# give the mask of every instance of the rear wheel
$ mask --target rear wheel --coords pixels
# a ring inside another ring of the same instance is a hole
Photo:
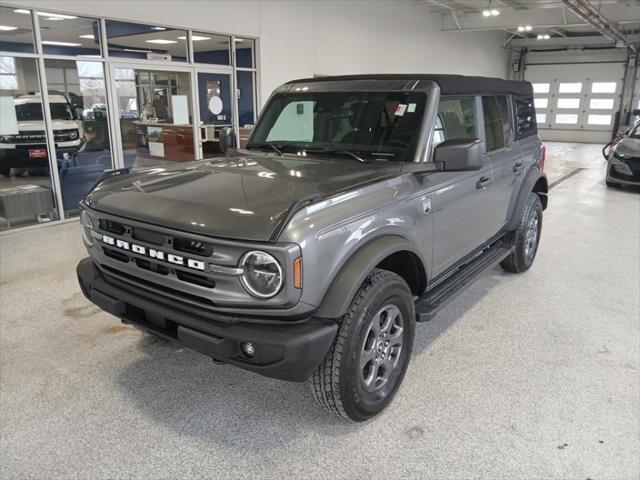
[[[501,267],[506,271],[515,273],[519,273],[528,270],[533,262],[537,253],[540,237],[542,225],[542,216],[543,212],[541,200],[536,193],[531,192],[528,198],[517,229],[507,235],[507,243],[514,248],[513,252],[500,263]]]
[[[322,409],[348,420],[364,421],[380,413],[392,400],[402,381],[411,356],[415,325],[415,315],[412,295],[405,281],[395,273],[383,270],[374,270],[367,278],[353,299],[346,314],[340,319],[340,326],[336,340],[323,362],[310,379],[311,388],[317,402]]]

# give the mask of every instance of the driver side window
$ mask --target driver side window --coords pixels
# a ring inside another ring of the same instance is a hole
[[[467,138],[470,139],[477,138],[477,118],[475,97],[471,96],[465,96],[463,97],[442,97],[439,104],[438,111],[433,134],[433,145],[434,147],[446,140],[453,139]]]

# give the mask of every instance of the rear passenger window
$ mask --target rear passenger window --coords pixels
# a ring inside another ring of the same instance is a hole
[[[484,115],[484,120],[487,152],[497,150],[508,146],[510,130],[509,113],[506,95],[498,96],[482,96]]]
[[[436,146],[440,143],[446,140],[465,138],[472,139],[477,138],[476,120],[477,116],[476,111],[475,97],[444,97],[440,99],[433,137],[433,145]]]
[[[543,99],[536,99],[535,102],[532,96],[526,95],[514,96],[514,104],[516,115],[516,119],[517,123],[516,128],[516,139],[519,140],[528,137],[537,133],[537,123],[544,123],[544,120],[536,122],[535,108],[538,107],[538,101]],[[544,103],[544,106],[539,106],[543,110],[547,108],[547,103]],[[546,118],[546,115],[542,112],[541,116]],[[548,100],[544,98],[545,102]]]

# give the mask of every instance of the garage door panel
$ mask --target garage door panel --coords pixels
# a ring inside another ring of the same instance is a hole
[[[591,64],[528,65],[524,78],[533,83],[538,125],[540,136],[545,140],[607,142],[611,136],[615,112],[619,109],[624,73],[624,63],[595,63]]]

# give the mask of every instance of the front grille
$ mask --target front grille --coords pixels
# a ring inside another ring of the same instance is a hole
[[[173,238],[173,248],[178,251],[202,256],[211,256],[213,253],[213,247],[207,243],[199,241],[181,238]]]
[[[160,293],[165,293],[176,299],[184,299],[210,307],[215,305],[215,303],[209,299],[188,293],[180,290],[174,289],[158,283],[149,281],[127,273],[121,270],[106,265],[102,265],[102,268],[106,271],[116,276],[127,280],[136,285],[142,286]],[[118,282],[118,278],[112,277],[115,282]]]
[[[181,280],[190,283],[209,288],[215,288],[215,281],[207,277],[189,272],[184,271],[180,270],[176,270],[176,276]]]
[[[189,293],[178,290],[179,286],[178,282],[208,289],[215,289],[216,282],[208,271],[208,264],[205,259],[213,255],[214,249],[212,245],[200,240],[160,232],[130,224],[124,220],[122,221],[109,218],[99,218],[97,222],[100,231],[112,238],[107,244],[103,240],[100,244],[105,256],[125,265],[117,270],[122,275],[126,274],[140,284],[153,283],[153,288],[163,292],[168,288],[177,296],[187,297]],[[150,282],[134,273],[136,269],[157,275],[158,283]],[[204,263],[205,271],[192,267],[193,262]],[[182,264],[168,261],[172,255],[181,258]],[[207,302],[207,295],[203,291],[203,298],[193,294],[193,288],[191,296]],[[161,289],[160,284],[169,284],[173,282],[177,289],[164,285]],[[162,253],[163,257],[158,257],[158,252]]]
[[[99,219],[99,228],[104,231],[118,235],[122,235],[125,233],[126,229],[124,225],[118,222],[107,219]]]
[[[162,275],[168,275],[170,272],[169,268],[168,268],[163,265],[139,258],[135,258],[135,262],[138,267],[146,270],[151,271],[158,273]]]
[[[15,135],[8,135],[5,143],[23,144],[44,143],[45,141],[45,131],[22,131]]]
[[[103,250],[106,256],[113,259],[117,260],[121,262],[128,263],[129,261],[129,256],[117,250],[114,250],[103,246]]]
[[[165,237],[161,234],[145,229],[134,227],[132,230],[132,238],[136,240],[152,244],[158,246],[163,245],[165,241]]]

